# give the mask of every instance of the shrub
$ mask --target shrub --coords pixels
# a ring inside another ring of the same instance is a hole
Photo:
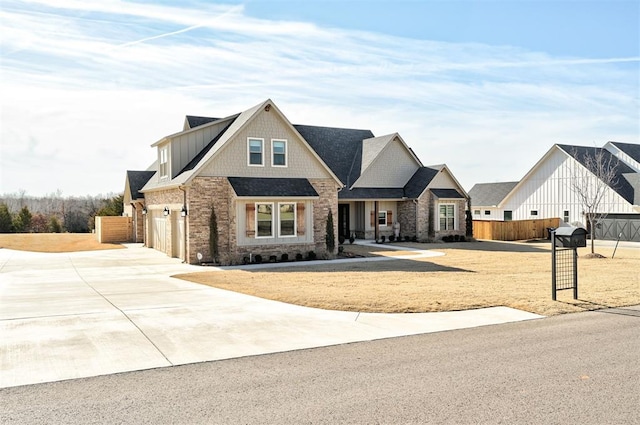
[[[281,261],[283,262],[287,262],[289,259],[289,257],[287,253],[283,253],[281,256]]]
[[[382,235],[381,238],[381,243],[385,243],[386,239],[386,236]]]
[[[409,236],[405,236],[404,238],[405,242],[409,242],[410,241],[410,237]]]
[[[418,240],[417,236],[415,234],[411,239],[412,242],[417,242]]]
[[[277,256],[275,255],[270,255],[269,260],[269,262],[275,263],[277,260]]]
[[[245,256],[244,256],[242,260],[242,263],[246,265],[247,264],[249,263],[249,257]]]
[[[355,240],[355,235],[353,234],[351,234],[349,238],[350,245],[351,244],[353,244]]]
[[[316,253],[313,251],[309,251],[307,254],[307,259],[310,260],[315,260],[317,257]]]
[[[457,242],[460,240],[460,235],[456,234],[455,236],[454,234],[454,241]]]
[[[335,248],[335,242],[334,229],[332,213],[331,209],[329,209],[326,224],[326,233],[325,237],[327,250],[329,253],[333,253]]]
[[[460,235],[460,239],[459,237],[460,242],[466,242],[466,237],[464,235]]]
[[[296,261],[301,261],[303,259],[303,255],[301,253],[297,253],[295,257]]]
[[[344,252],[344,246],[339,246],[338,248],[338,252],[340,253]]]
[[[345,237],[342,235],[340,235],[338,239],[340,245],[344,244],[345,240]]]
[[[395,235],[390,235],[389,237],[389,241],[392,242],[396,241],[395,240]]]
[[[254,256],[254,262],[258,264],[262,263],[262,256],[259,254],[258,254]]]

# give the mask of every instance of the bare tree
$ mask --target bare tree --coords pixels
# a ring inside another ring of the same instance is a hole
[[[617,158],[604,149],[600,148],[585,148],[580,150],[573,148],[572,155],[580,164],[575,163],[571,170],[571,177],[570,184],[581,205],[590,230],[591,248],[591,253],[594,254],[594,236],[596,225],[609,214],[607,206],[603,202],[609,190],[615,186],[618,182],[617,174],[618,162]]]

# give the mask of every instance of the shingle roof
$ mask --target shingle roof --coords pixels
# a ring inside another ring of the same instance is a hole
[[[250,197],[316,197],[319,195],[308,180],[303,178],[260,178],[238,177],[229,177],[228,179],[237,196]]]
[[[496,183],[480,183],[473,186],[469,193],[471,200],[471,204],[474,206],[498,206],[504,199],[519,182],[498,182]]]
[[[144,193],[139,192],[149,180],[155,173],[155,171],[136,171],[128,170],[126,173],[132,200],[144,198]]]
[[[437,198],[442,199],[460,199],[460,198],[464,199],[464,196],[454,189],[431,189],[431,191]]]
[[[638,162],[640,162],[640,144],[634,144],[618,142],[609,142],[633,159]]]
[[[338,178],[349,188],[360,176],[362,156],[362,143],[364,139],[374,138],[373,133],[369,130],[348,129],[302,125],[294,125],[294,127],[317,153]]]
[[[611,164],[612,167],[615,167],[615,182],[609,186],[629,203],[633,204],[635,195],[633,186],[629,183],[628,179],[624,178],[623,174],[632,173],[636,173],[633,169],[620,160],[614,155],[604,148],[564,145],[556,145],[584,166],[587,158],[601,153],[606,164]]]
[[[202,125],[218,120],[219,118],[204,117],[198,116],[192,116],[188,115],[187,114],[186,119],[189,125],[189,128],[193,128]]]
[[[355,188],[351,189],[345,188],[342,191],[338,192],[338,198],[342,200],[347,199],[358,199],[362,200],[367,199],[402,199],[405,195],[404,188]]]
[[[438,174],[439,170],[434,168],[428,167],[420,167],[414,174],[404,187],[405,191],[405,196],[409,198],[416,199],[423,193],[425,189],[437,174]]]
[[[626,173],[622,175],[629,183],[633,187],[634,191],[634,198],[633,205],[640,205],[640,173]]]

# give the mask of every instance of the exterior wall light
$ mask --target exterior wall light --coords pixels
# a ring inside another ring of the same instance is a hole
[[[147,214],[147,210],[146,207],[143,207],[142,211],[142,215],[146,215]]]
[[[181,216],[183,217],[187,216],[187,209],[185,205],[183,205],[181,211]]]
[[[168,216],[170,213],[170,211],[168,207],[166,205],[163,211],[164,216]]]

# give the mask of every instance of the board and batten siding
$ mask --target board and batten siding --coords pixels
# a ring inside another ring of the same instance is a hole
[[[231,121],[225,120],[218,124],[212,124],[200,129],[189,131],[185,134],[178,135],[173,138],[170,143],[170,156],[171,178],[175,177],[196,155],[203,150],[205,146],[211,142]]]
[[[419,167],[419,165],[399,140],[396,138],[389,143],[371,163],[367,169],[366,168],[353,186],[363,188],[367,187],[392,188],[403,187]]]
[[[332,178],[327,170],[295,132],[276,113],[262,111],[243,129],[225,145],[198,175],[205,176],[264,177],[293,178]],[[248,138],[259,138],[264,139],[263,150],[263,166],[248,166]],[[287,167],[272,166],[272,158],[271,143],[272,139],[287,140]]]
[[[571,171],[573,166],[582,167],[579,163],[556,147],[553,152],[535,169],[517,189],[508,196],[503,205],[502,210],[513,210],[513,220],[522,220],[564,217],[564,211],[569,211],[569,223],[578,223],[586,224],[582,212],[583,208],[575,192],[571,187]],[[607,192],[601,204],[600,210],[610,213],[633,213],[633,207],[612,189],[607,188]],[[532,215],[531,211],[537,211],[538,215]]]

